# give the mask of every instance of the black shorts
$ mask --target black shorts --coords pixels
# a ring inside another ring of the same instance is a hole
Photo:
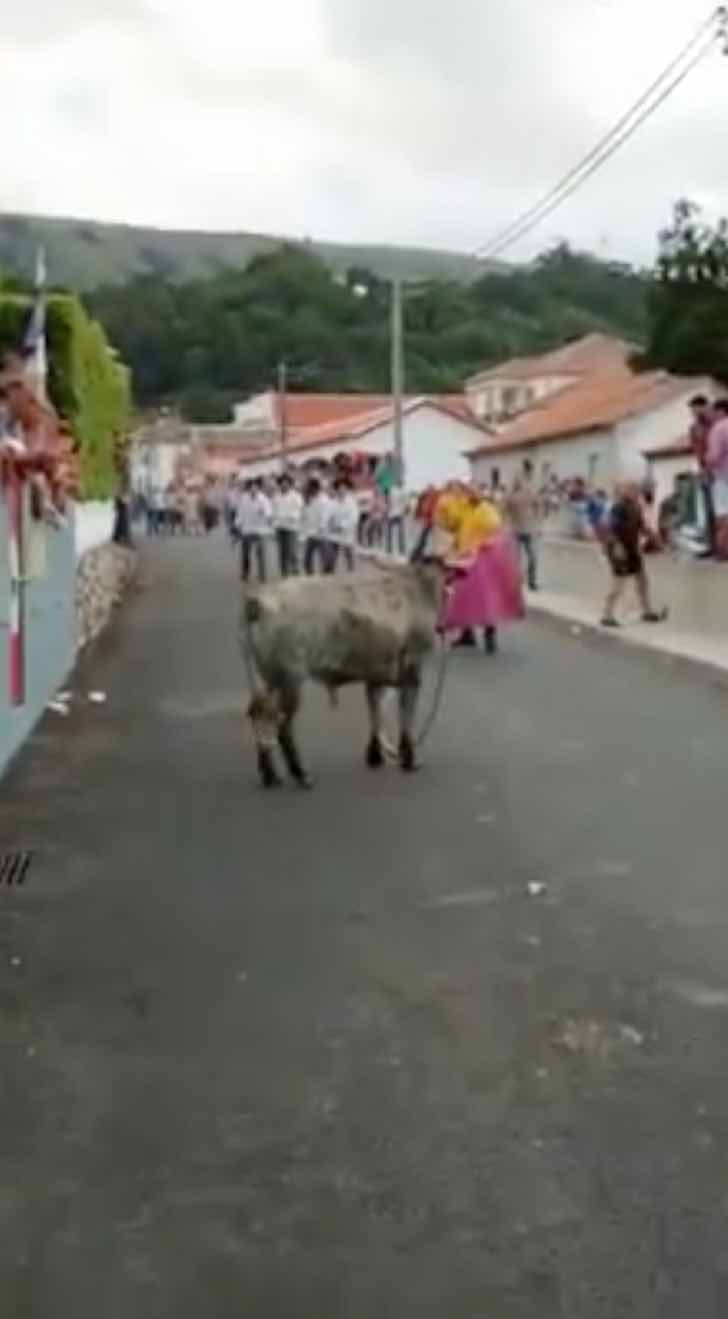
[[[615,577],[621,579],[639,575],[643,570],[643,556],[639,549],[616,545],[608,548],[608,556],[611,569]]]

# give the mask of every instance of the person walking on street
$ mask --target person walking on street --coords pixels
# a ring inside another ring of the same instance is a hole
[[[408,499],[407,494],[403,487],[396,485],[390,490],[387,512],[387,534],[386,543],[387,553],[391,554],[396,552],[401,557],[406,556],[406,531],[405,522],[408,506]]]
[[[708,447],[710,435],[714,425],[720,418],[717,410],[707,397],[699,394],[693,397],[689,404],[693,419],[689,434],[691,446],[699,468],[699,480],[705,515],[705,550],[700,557],[709,558],[714,555],[716,534],[713,489],[713,478],[708,461]]]
[[[538,565],[537,546],[540,529],[540,502],[529,481],[524,477],[517,477],[505,502],[505,510],[518,545],[525,561],[527,586],[531,592],[538,592]]]
[[[147,507],[147,535],[152,536],[158,536],[161,532],[161,526],[163,513],[164,499],[163,487],[156,483],[151,486],[148,494]]]
[[[303,511],[303,499],[289,475],[284,475],[280,478],[278,492],[273,501],[273,520],[278,550],[280,574],[283,578],[298,573],[298,547]]]
[[[317,562],[320,572],[326,572],[330,556],[330,542],[331,500],[317,478],[311,478],[306,488],[303,515],[303,533],[305,541],[304,558],[304,570],[307,575],[315,575]]]
[[[714,521],[714,535],[713,546],[715,557],[722,562],[728,561],[728,399],[724,398],[715,403],[716,420],[709,435],[706,462],[711,481]]]
[[[334,485],[334,497],[331,504],[330,522],[331,544],[329,559],[326,572],[335,573],[340,555],[344,558],[348,571],[353,573],[355,565],[355,549],[359,516],[359,509],[349,481],[344,478],[339,478]]]
[[[650,588],[643,557],[643,546],[649,535],[641,502],[639,486],[635,483],[623,482],[617,489],[617,497],[611,509],[605,534],[605,548],[612,575],[612,580],[605,603],[601,624],[607,628],[618,628],[619,624],[615,614],[616,607],[629,580],[633,578],[642,613],[642,622],[659,623],[667,619],[667,611],[656,612],[651,601]]]
[[[238,504],[236,523],[241,542],[241,575],[244,582],[250,581],[252,558],[256,560],[259,581],[264,582],[267,578],[265,541],[270,529],[272,520],[272,511],[271,504],[264,492],[260,481],[251,481],[246,483]]]

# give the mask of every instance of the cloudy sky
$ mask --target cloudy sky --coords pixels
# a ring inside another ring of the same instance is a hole
[[[659,0],[203,0],[15,0],[3,9],[3,102],[14,109],[3,139],[2,200],[3,209],[180,227],[253,230],[342,240],[396,242],[472,250],[510,222],[584,154],[689,38],[711,7],[700,0],[682,0],[671,9]],[[560,236],[620,259],[648,260],[674,197],[690,194],[712,213],[728,210],[728,63],[716,50],[628,147],[509,257],[526,257]]]

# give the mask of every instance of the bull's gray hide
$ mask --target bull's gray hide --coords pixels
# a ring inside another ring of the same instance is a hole
[[[295,578],[244,591],[241,620],[241,641],[252,688],[249,712],[256,738],[259,772],[265,787],[279,784],[273,753],[277,741],[291,777],[303,787],[311,784],[297,748],[294,726],[303,682],[310,677],[324,686],[332,696],[344,685],[362,683],[366,690],[371,727],[365,760],[372,769],[384,764],[381,740],[381,695],[387,687],[399,689],[400,726],[399,761],[406,772],[417,768],[413,730],[424,656],[433,648],[444,588],[444,572],[435,562],[371,566],[344,577]]]

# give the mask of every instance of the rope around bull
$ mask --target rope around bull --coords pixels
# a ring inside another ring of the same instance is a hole
[[[451,649],[444,634],[440,644],[440,655],[431,708],[419,731],[413,740],[417,750],[421,750],[431,734],[439,717],[444,694]],[[383,752],[390,762],[396,763],[399,757],[398,749],[394,741],[384,731],[379,735]],[[385,699],[391,700],[398,689],[390,686]]]
[[[451,649],[443,632],[440,647],[440,658],[431,708],[414,740],[414,747],[420,751],[425,745],[435,726],[440,713],[444,693]],[[380,742],[385,756],[392,764],[399,760],[399,752],[395,742],[384,732],[380,732]],[[381,555],[374,551],[358,547],[357,552],[359,558],[372,560],[376,564],[381,562]],[[391,700],[399,688],[391,687],[387,689],[387,699]],[[398,563],[396,556],[391,556],[394,561]]]

